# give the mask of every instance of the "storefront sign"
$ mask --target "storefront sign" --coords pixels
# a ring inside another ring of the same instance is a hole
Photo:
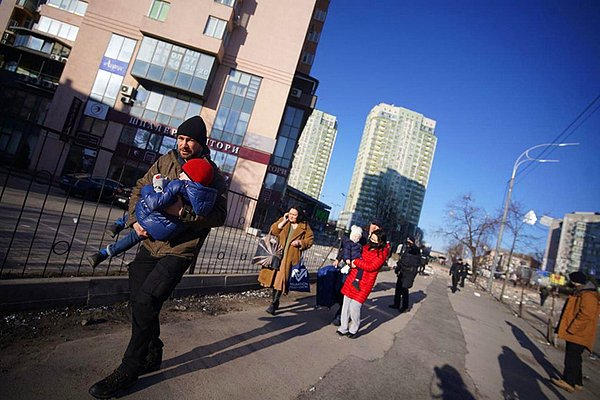
[[[244,159],[267,165],[269,163],[271,154],[236,145],[223,141],[207,138],[207,146],[212,150],[234,155]],[[136,127],[155,133],[177,137],[177,129],[154,122],[144,120],[134,116],[110,109],[107,118],[108,120]],[[287,170],[286,172],[283,176],[287,176]]]
[[[269,166],[268,164],[267,171],[269,172],[279,176],[286,177],[288,176],[289,170],[283,167],[277,166],[270,164]]]
[[[128,67],[128,63],[107,57],[103,57],[100,65],[100,69],[122,76],[125,76]]]
[[[239,155],[240,149],[240,147],[229,143],[208,138],[207,140],[207,144],[209,148],[215,150],[223,152],[228,154]]]
[[[102,120],[106,119],[109,109],[108,105],[91,100],[88,100],[85,107],[84,114],[91,117]]]

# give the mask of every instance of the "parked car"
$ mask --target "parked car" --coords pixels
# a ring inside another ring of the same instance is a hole
[[[126,206],[130,195],[122,184],[114,180],[103,177],[92,177],[88,174],[67,174],[60,177],[59,186],[66,192],[74,196],[82,197],[86,199],[95,201],[112,202],[114,199],[115,204]],[[118,201],[118,198],[126,198],[127,202]]]
[[[121,187],[116,190],[114,199],[114,203],[120,207],[127,209],[128,207],[132,191],[132,188],[128,187]]]

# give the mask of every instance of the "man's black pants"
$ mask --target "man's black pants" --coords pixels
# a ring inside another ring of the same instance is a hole
[[[452,292],[454,292],[457,290],[457,286],[459,281],[460,276],[456,274],[452,274],[451,278],[452,280]]]
[[[582,354],[586,346],[567,341],[566,342],[566,346],[564,364],[564,380],[572,386],[576,385],[583,386],[582,375]]]
[[[189,266],[192,259],[173,256],[167,256],[160,258],[152,257],[147,249],[142,246],[135,258],[129,265],[129,276],[130,302],[132,314],[132,332],[130,341],[123,358],[120,369],[132,376],[138,376],[143,369],[149,349],[161,349],[163,344],[159,337],[160,331],[159,314],[163,304],[167,300]]]
[[[398,275],[396,283],[394,298],[394,302],[393,305],[398,308],[402,310],[407,310],[409,306],[409,289],[402,287],[402,275]]]

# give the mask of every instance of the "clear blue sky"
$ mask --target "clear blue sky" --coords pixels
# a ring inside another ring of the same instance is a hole
[[[366,116],[371,108],[382,101],[411,109],[437,121],[438,144],[419,225],[426,231],[426,240],[442,251],[445,241],[432,235],[442,223],[446,204],[462,194],[472,193],[476,203],[492,214],[500,210],[514,162],[521,152],[534,145],[551,142],[600,94],[600,1],[546,0],[495,0],[477,1],[417,0],[409,2],[385,1],[332,0],[311,75],[320,80],[317,108],[338,117],[338,133],[321,200],[328,204],[343,204],[343,193],[347,192]],[[573,211],[600,211],[600,111],[596,111],[566,139],[581,146],[556,149],[548,157],[561,159],[558,164],[532,164],[516,181],[513,198],[538,213],[558,217]],[[546,230],[538,225],[532,232],[545,238]],[[336,215],[341,207],[333,206]]]

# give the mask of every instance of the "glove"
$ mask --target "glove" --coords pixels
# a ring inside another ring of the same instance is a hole
[[[340,269],[340,272],[343,274],[348,274],[350,270],[350,266],[346,264],[345,266]]]

